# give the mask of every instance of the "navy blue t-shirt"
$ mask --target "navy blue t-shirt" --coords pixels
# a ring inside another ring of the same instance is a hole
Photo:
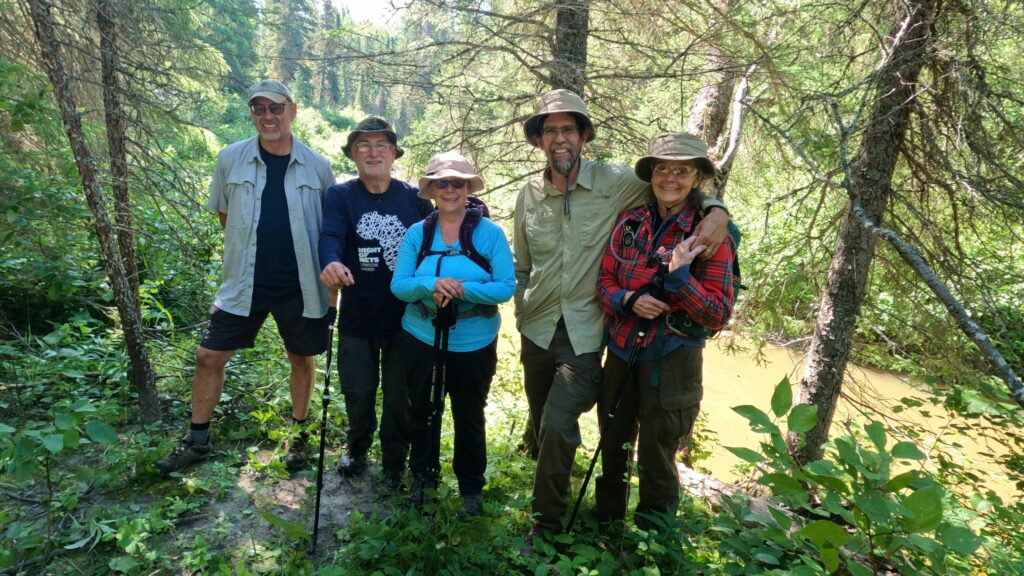
[[[367,338],[396,336],[400,331],[405,304],[392,294],[390,285],[399,248],[406,231],[411,225],[423,219],[432,209],[430,202],[417,196],[417,187],[392,178],[387,192],[377,194],[370,193],[359,179],[353,179],[329,188],[324,197],[323,222],[319,245],[319,256],[322,269],[332,262],[341,262],[351,270],[355,283],[343,290],[340,317],[340,327],[344,335]]]
[[[254,272],[253,305],[263,305],[273,302],[286,301],[301,295],[297,262],[289,219],[289,214],[284,185],[284,179],[290,160],[290,155],[278,156],[268,152],[260,146],[260,155],[267,168],[267,181],[262,192],[260,217],[257,228],[257,243]]]

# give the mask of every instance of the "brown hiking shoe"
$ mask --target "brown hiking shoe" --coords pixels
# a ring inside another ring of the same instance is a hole
[[[155,467],[160,471],[163,476],[169,476],[171,473],[183,470],[195,463],[204,459],[211,453],[212,447],[210,443],[204,444],[198,444],[193,442],[190,436],[186,435],[175,449],[169,454],[155,463]]]
[[[287,453],[283,460],[286,469],[290,472],[294,472],[302,469],[306,467],[308,448],[308,436],[305,434],[300,434],[289,441],[287,447]]]

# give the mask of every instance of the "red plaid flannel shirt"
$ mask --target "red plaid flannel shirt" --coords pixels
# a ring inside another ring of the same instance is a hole
[[[656,275],[657,265],[648,266],[647,256],[662,247],[669,251],[693,232],[697,210],[684,209],[668,227],[657,246],[651,246],[654,203],[625,211],[621,214],[602,259],[598,282],[597,295],[610,336],[621,348],[628,349],[633,343],[628,341],[639,317],[630,311],[618,312],[613,303],[613,296],[620,291],[635,290],[651,282]],[[728,321],[735,301],[732,265],[735,247],[732,237],[728,236],[710,259],[697,259],[691,263],[689,279],[682,288],[664,296],[663,300],[675,311],[684,311],[695,321],[711,329],[721,329]],[[623,246],[623,238],[629,226],[635,226],[637,231],[631,246]],[[648,333],[643,346],[649,346],[654,340],[654,330]],[[617,260],[612,251],[613,247],[622,261]],[[668,335],[668,328],[662,323],[663,332]]]

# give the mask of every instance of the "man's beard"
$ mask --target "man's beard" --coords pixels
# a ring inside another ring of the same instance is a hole
[[[551,153],[551,166],[555,171],[564,176],[568,176],[579,160],[580,152],[578,149],[570,149],[568,157],[561,159],[557,159],[554,152]]]

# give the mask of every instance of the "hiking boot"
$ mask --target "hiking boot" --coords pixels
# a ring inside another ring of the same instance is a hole
[[[401,488],[402,481],[404,474],[404,470],[384,470],[384,484],[387,489],[392,492],[397,491]]]
[[[461,495],[461,508],[457,515],[460,518],[464,518],[480,516],[483,512],[482,503],[482,496],[478,494],[472,495],[465,495]]]
[[[560,532],[540,524],[534,524],[527,534],[524,540],[524,546],[520,551],[520,555],[528,558],[534,556],[536,545],[541,542],[550,542],[551,538]]]
[[[199,444],[192,441],[190,435],[186,435],[172,452],[155,463],[155,466],[164,477],[169,476],[171,473],[183,470],[195,463],[206,458],[212,450],[211,443]]]
[[[426,492],[436,490],[436,483],[433,479],[429,479],[421,476],[415,476],[412,485],[410,492],[410,503],[413,509],[417,510],[421,510],[424,504],[430,501],[431,496]]]
[[[290,439],[287,445],[286,454],[283,461],[285,468],[290,472],[295,472],[306,467],[308,448],[308,434],[301,434],[291,439]]]
[[[337,471],[344,479],[361,475],[367,469],[367,461],[366,456],[356,456],[349,454],[342,456],[337,465]]]

